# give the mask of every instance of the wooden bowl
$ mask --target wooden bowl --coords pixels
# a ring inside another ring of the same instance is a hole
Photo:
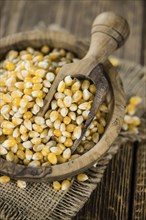
[[[105,69],[107,73],[110,84],[110,91],[108,92],[110,111],[108,115],[108,122],[104,133],[97,144],[91,149],[87,152],[78,158],[59,165],[54,165],[49,168],[41,167],[36,168],[13,163],[7,161],[0,157],[0,174],[9,176],[14,179],[19,179],[27,181],[36,182],[45,182],[64,179],[75,175],[87,169],[104,156],[119,133],[122,125],[125,109],[125,99],[122,84],[118,74],[113,66],[112,66],[107,59],[105,63]],[[31,31],[31,32],[20,33],[9,36],[4,38],[0,40],[0,59],[3,59],[5,55],[8,51],[12,49],[21,50],[29,46],[36,48],[40,48],[42,45],[46,44],[52,47],[63,48],[77,54],[78,57],[81,58],[87,53],[88,46],[83,40],[79,40],[74,36],[66,33],[54,32]]]

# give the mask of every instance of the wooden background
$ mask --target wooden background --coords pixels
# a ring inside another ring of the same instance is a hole
[[[3,37],[13,33],[32,29],[42,23],[47,26],[51,24],[57,24],[66,29],[70,32],[80,37],[86,38],[90,38],[90,27],[95,16],[101,12],[111,10],[123,15],[129,22],[131,29],[131,34],[125,46],[114,54],[118,56],[118,57],[130,60],[145,65],[146,63],[146,1],[134,0],[109,0],[104,1],[90,0],[76,0],[72,1],[66,0],[9,0],[0,0],[0,37]],[[106,171],[103,179],[96,189],[87,203],[74,219],[75,220],[142,220],[146,219],[146,166],[142,166],[146,161],[143,152],[146,148],[144,144],[139,145],[136,143],[132,146],[126,143],[114,157],[110,163]]]

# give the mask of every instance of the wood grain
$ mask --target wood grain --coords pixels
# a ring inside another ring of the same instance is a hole
[[[130,197],[131,190],[130,185],[132,180],[131,173],[133,163],[131,155],[133,154],[133,150],[131,145],[129,144],[124,144],[126,145],[122,146],[117,155],[114,156],[114,157],[108,166],[101,183],[98,184],[96,189],[85,206],[73,220],[110,220],[108,219],[115,220],[127,220],[129,215],[130,207],[128,206]]]
[[[133,206],[133,219],[136,220],[146,219],[146,143],[141,143],[143,144],[140,144],[137,150],[137,158],[135,162],[136,162],[135,183],[134,195]]]

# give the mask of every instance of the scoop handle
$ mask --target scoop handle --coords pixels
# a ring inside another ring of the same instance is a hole
[[[91,41],[89,49],[85,57],[86,58],[91,57],[101,62],[107,59],[109,55],[124,44],[130,32],[129,26],[126,20],[122,17],[112,12],[105,12],[96,17],[93,23],[91,33]]]

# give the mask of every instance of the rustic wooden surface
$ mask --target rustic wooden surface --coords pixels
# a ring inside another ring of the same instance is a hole
[[[130,60],[139,63],[143,65],[146,64],[146,19],[145,21],[146,13],[146,2],[141,0],[137,1],[131,0],[108,1],[88,0],[76,0],[72,1],[62,0],[41,0],[0,0],[0,37],[6,36],[13,33],[21,31],[30,30],[39,25],[45,24],[47,26],[53,23],[56,23],[77,36],[81,37],[88,38],[90,34],[90,27],[94,18],[98,13],[109,10],[117,12],[127,18],[131,28],[131,34],[125,47],[115,53],[118,57]],[[142,220],[146,219],[146,162],[145,154],[142,152],[146,151],[146,144],[137,145],[137,143],[132,146],[127,143],[127,144],[123,146],[117,155],[115,155],[108,167],[103,179],[96,189],[87,203],[74,219],[75,220],[133,220]]]

